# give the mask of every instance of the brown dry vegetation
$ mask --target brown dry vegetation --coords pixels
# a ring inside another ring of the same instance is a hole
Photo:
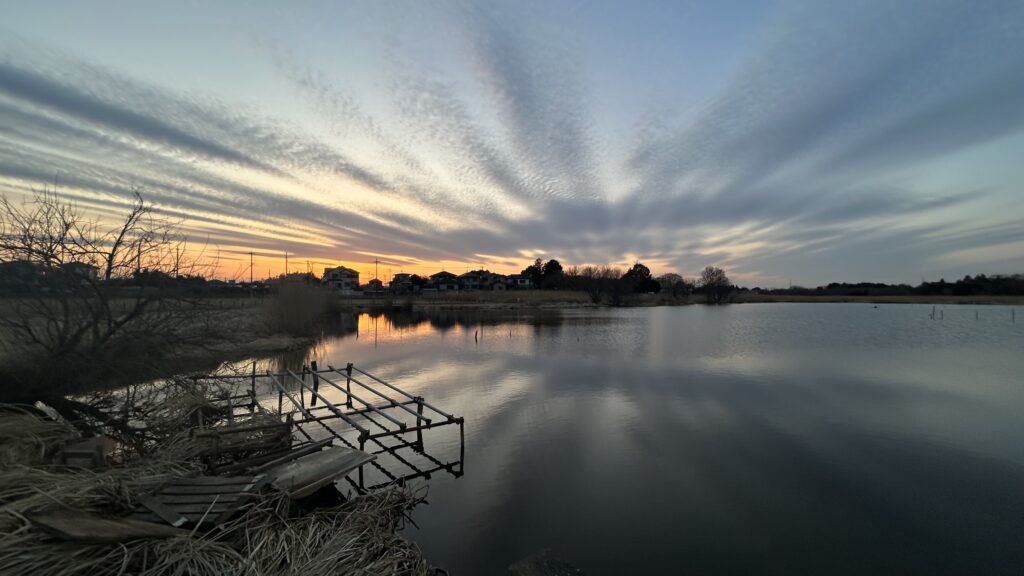
[[[124,516],[138,505],[139,496],[150,492],[175,477],[198,473],[197,447],[187,434],[189,411],[163,409],[153,413],[148,442],[152,449],[142,457],[124,458],[111,467],[99,470],[74,469],[49,464],[63,442],[79,438],[79,430],[66,421],[50,419],[29,408],[0,404],[0,570],[0,574],[117,575],[161,576],[165,575],[222,576],[357,574],[424,575],[432,572],[417,547],[396,534],[409,509],[422,499],[407,489],[388,489],[355,498],[341,505],[307,511],[295,506],[284,494],[271,491],[245,506],[238,517],[208,532],[186,530],[170,537],[135,538],[124,542],[102,543],[58,540],[32,522],[34,515],[73,512],[110,517]],[[204,400],[200,390],[182,387],[185,396],[165,395],[157,407],[184,407]]]

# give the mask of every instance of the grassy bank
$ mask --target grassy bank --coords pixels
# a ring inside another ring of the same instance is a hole
[[[477,291],[423,296],[400,296],[376,298],[338,297],[337,306],[354,310],[379,308],[434,309],[516,309],[520,308],[563,309],[605,307],[613,305],[606,298],[595,304],[588,293],[567,291],[522,290],[502,292]],[[739,293],[731,296],[730,303],[836,303],[978,305],[1024,305],[1024,296],[978,295],[963,296],[939,295],[865,296],[816,295],[811,296]],[[628,307],[659,306],[680,306],[705,303],[701,294],[678,297],[667,294],[627,294],[619,297],[617,306]]]
[[[339,503],[334,500],[292,500],[287,491],[270,485],[260,490],[231,518],[217,524],[184,529],[127,519],[146,497],[173,480],[209,473],[202,457],[207,447],[188,431],[194,423],[187,408],[202,409],[211,416],[209,397],[190,388],[185,396],[171,394],[160,401],[163,408],[150,413],[146,428],[132,428],[127,433],[139,436],[149,448],[143,453],[111,452],[106,463],[92,469],[58,465],[61,453],[83,438],[82,424],[48,416],[30,408],[0,404],[0,541],[0,574],[120,575],[159,576],[169,575],[226,576],[359,574],[424,576],[433,572],[416,546],[397,535],[407,513],[423,499],[408,489],[396,487],[362,495]],[[83,535],[79,531],[63,532],[52,528],[55,518],[62,525],[102,521],[106,529]],[[120,437],[123,446],[133,444],[128,438]]]
[[[980,295],[974,296],[928,295],[880,296],[838,296],[828,295],[814,296],[741,294],[734,297],[733,302],[738,303],[853,303],[896,304],[989,305],[1024,305],[1024,296],[1015,295],[1007,296]]]
[[[280,293],[261,299],[239,298],[203,298],[173,303],[178,307],[172,324],[149,319],[144,315],[132,320],[142,325],[123,336],[102,340],[86,337],[75,348],[61,348],[27,338],[26,331],[34,330],[43,335],[52,326],[87,324],[73,317],[69,320],[42,316],[34,318],[26,314],[26,308],[18,298],[0,298],[0,314],[20,314],[28,320],[23,330],[0,330],[0,401],[29,402],[101,388],[114,387],[188,372],[213,370],[223,362],[305,348],[313,343],[320,330],[320,322],[338,308],[331,294],[313,287],[282,287]],[[121,303],[112,301],[114,308]]]

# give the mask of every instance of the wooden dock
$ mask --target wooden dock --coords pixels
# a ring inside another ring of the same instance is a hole
[[[232,392],[218,401],[218,409],[226,411],[228,421],[251,436],[254,429],[266,429],[269,439],[260,438],[271,445],[283,425],[292,432],[290,442],[276,451],[262,451],[259,456],[247,460],[239,455],[246,448],[230,441],[235,431],[230,427],[197,431],[196,435],[209,438],[213,450],[230,447],[236,451],[230,460],[217,462],[216,455],[210,456],[210,465],[220,473],[241,472],[256,473],[295,458],[318,452],[326,446],[346,447],[378,458],[373,460],[353,459],[353,474],[344,476],[345,481],[360,494],[393,483],[401,484],[416,478],[430,478],[432,474],[447,473],[457,477],[462,476],[465,455],[464,420],[397,386],[351,364],[339,369],[332,366],[322,369],[314,362],[300,370],[257,373],[254,367],[250,374],[211,375],[194,378],[216,384]],[[436,457],[426,449],[424,433],[443,428],[458,430],[458,459]],[[332,455],[304,458],[308,467],[312,461],[344,458],[340,451]],[[335,469],[346,461],[329,464]]]

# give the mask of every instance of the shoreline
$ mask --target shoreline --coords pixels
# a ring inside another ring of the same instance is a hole
[[[339,304],[358,312],[387,309],[434,310],[517,310],[521,309],[560,310],[672,306],[707,305],[699,295],[686,298],[677,298],[653,294],[633,295],[617,305],[584,301],[577,296],[560,299],[558,293],[552,293],[541,298],[533,297],[516,300],[505,297],[491,298],[485,293],[474,293],[461,296],[441,298],[434,297],[358,298],[339,298]],[[868,296],[836,295],[792,295],[738,294],[725,304],[780,303],[846,303],[956,305],[998,305],[1019,306],[1024,305],[1024,295],[886,295]]]

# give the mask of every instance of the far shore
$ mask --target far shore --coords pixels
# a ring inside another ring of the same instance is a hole
[[[494,310],[532,308],[543,309],[567,309],[613,307],[605,301],[595,304],[588,294],[582,292],[560,291],[520,291],[492,292],[479,291],[427,296],[388,296],[376,298],[360,297],[339,297],[339,304],[343,307],[350,307],[355,310],[379,308],[441,309],[481,309]],[[732,295],[731,304],[755,303],[852,303],[885,304],[971,305],[1024,305],[1024,295],[889,295],[883,296],[841,295],[789,295],[743,293]],[[667,294],[632,294],[624,297],[618,307],[684,306],[705,303],[700,294],[678,297]]]
[[[736,296],[733,302],[738,303],[853,303],[898,304],[970,305],[1024,305],[1024,295],[966,295],[962,296],[946,295],[913,295],[891,296],[865,296],[819,295],[809,296],[787,295],[745,294]]]

